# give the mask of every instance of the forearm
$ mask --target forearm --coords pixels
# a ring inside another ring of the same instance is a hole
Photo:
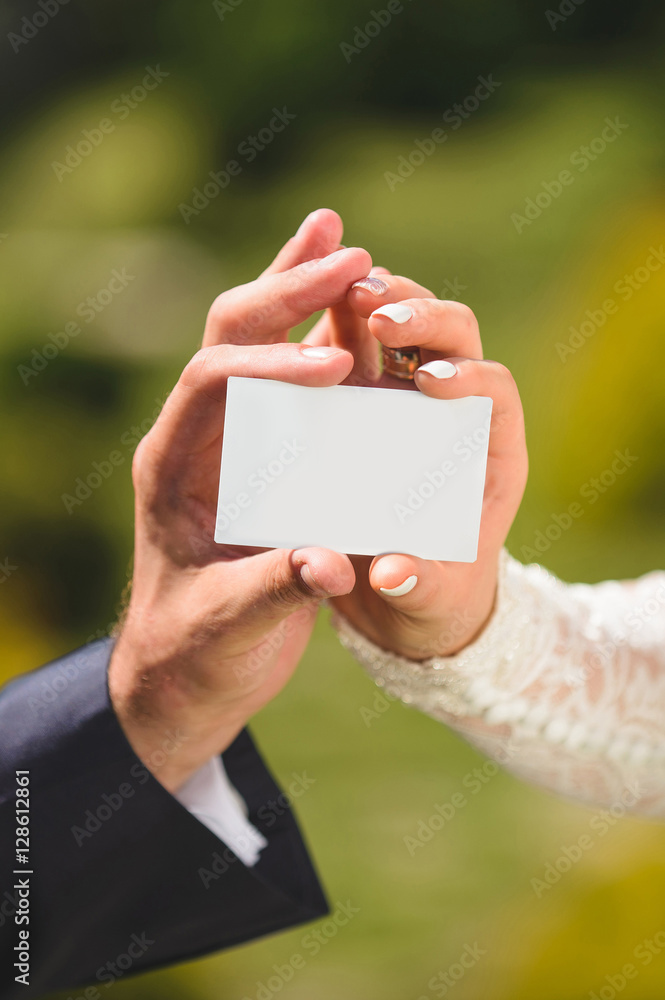
[[[628,785],[640,787],[635,811],[665,816],[665,574],[652,574],[637,581],[621,583],[612,581],[594,586],[564,584],[539,566],[523,567],[504,552],[495,611],[482,635],[458,654],[417,663],[391,656],[373,647],[337,615],[336,622],[342,640],[382,688],[407,703],[444,722],[516,774],[565,795],[596,803],[614,803]]]

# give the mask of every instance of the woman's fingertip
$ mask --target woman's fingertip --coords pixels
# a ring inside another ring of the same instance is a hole
[[[413,311],[409,306],[402,303],[389,303],[378,308],[372,312],[370,319],[379,316],[385,317],[396,323],[401,324],[408,322],[413,317]]]
[[[360,289],[368,291],[378,297],[384,295],[388,290],[388,285],[383,281],[377,277],[373,276],[368,276],[355,282],[351,287],[352,290],[356,289]]]
[[[304,347],[301,352],[303,356],[314,359],[324,360],[336,355],[340,355],[348,352],[346,352],[337,348],[321,346],[314,347]]]
[[[457,369],[455,365],[448,361],[442,359],[438,359],[426,363],[418,368],[416,374],[424,372],[429,374],[438,379],[447,379],[451,378],[457,374]]]
[[[414,574],[409,576],[400,584],[392,588],[379,587],[380,592],[386,596],[393,597],[399,597],[404,596],[412,591],[415,587],[418,581],[418,577]]]

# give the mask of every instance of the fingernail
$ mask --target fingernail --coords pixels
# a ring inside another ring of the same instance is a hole
[[[384,295],[388,290],[388,285],[378,277],[368,276],[355,282],[351,287],[353,289],[362,289],[367,290],[376,296]]]
[[[321,589],[314,579],[308,564],[303,564],[300,568],[300,574],[302,579],[306,586],[314,592],[319,594],[321,593]]]
[[[457,372],[455,365],[448,361],[444,360],[435,360],[425,364],[418,368],[417,372],[426,372],[438,379],[447,379],[453,377]]]
[[[336,354],[341,353],[339,349],[330,347],[305,347],[301,352],[303,356],[320,359],[326,359]]]
[[[379,588],[380,592],[388,596],[395,597],[403,596],[411,592],[419,581],[417,575],[411,575],[401,584],[393,588]]]
[[[411,308],[401,303],[389,303],[374,310],[370,318],[379,315],[384,316],[399,324],[403,324],[413,317],[413,312]]]

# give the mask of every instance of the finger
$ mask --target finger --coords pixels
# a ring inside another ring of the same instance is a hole
[[[430,299],[435,297],[433,292],[413,280],[397,275],[393,275],[384,269],[373,268],[371,274],[376,280],[361,279],[354,284],[349,291],[348,300],[351,305],[359,315],[367,319],[376,308],[387,303],[396,302],[409,298],[426,298]]]
[[[308,547],[294,550],[273,549],[224,566],[225,589],[238,595],[232,603],[242,605],[233,609],[238,617],[251,626],[254,621],[264,632],[266,620],[280,620],[304,604],[330,597],[348,594],[355,586],[355,574],[348,556],[328,549]]]
[[[204,347],[222,343],[233,344],[273,343],[286,340],[290,328],[305,320],[314,313],[337,302],[345,296],[353,282],[369,272],[371,265],[370,255],[362,248],[344,248],[319,259],[304,262],[283,273],[265,274],[250,283],[232,288],[218,296],[209,311],[203,343]]]
[[[440,588],[440,566],[439,562],[427,561],[407,554],[393,553],[376,557],[372,562],[369,572],[369,584],[383,602],[411,616],[421,614],[430,617],[437,612],[434,608]]]
[[[343,235],[343,224],[340,216],[332,210],[324,208],[313,211],[305,218],[294,236],[289,239],[263,274],[272,274],[286,271],[308,260],[324,257],[338,249]]]
[[[304,339],[309,343],[335,346],[352,352],[354,356],[354,367],[350,377],[374,383],[380,375],[380,351],[375,339],[370,333],[366,321],[351,305],[348,297],[326,311],[326,312]],[[366,278],[361,280],[371,283],[381,276],[391,274],[385,267],[373,267]]]
[[[483,628],[486,620],[468,609],[472,604],[466,591],[463,576],[469,564],[423,560],[406,554],[396,553],[374,558],[369,573],[369,584],[379,598],[393,613],[384,624],[384,633],[395,627],[399,633],[401,647],[407,646],[405,654],[412,659],[421,660],[454,648],[461,641],[465,643]]]
[[[437,355],[453,354],[482,359],[482,345],[477,320],[469,307],[461,303],[430,298],[410,298],[399,302],[386,304],[373,311],[368,320],[369,331],[384,345],[395,348],[416,345]]]
[[[489,360],[484,361],[461,357],[450,357],[445,360],[435,360],[424,365],[416,371],[414,380],[419,390],[430,397],[441,399],[451,399],[469,396],[489,396],[493,401],[488,454],[492,458],[514,457],[517,451],[526,454],[524,444],[524,424],[523,411],[517,387],[511,372],[500,363]],[[517,480],[521,477],[517,474],[513,477]]]
[[[371,383],[377,381],[381,374],[380,353],[379,345],[368,329],[367,321],[358,315],[349,303],[346,297],[336,305],[330,308],[327,313],[328,327],[328,341],[330,345],[349,352],[353,355],[354,363],[350,378]]]
[[[233,656],[238,649],[244,650],[256,640],[263,639],[271,627],[295,614],[293,624],[312,624],[321,598],[347,595],[355,586],[355,574],[348,556],[331,550],[313,547],[293,550],[273,549],[228,562],[212,562],[206,569],[209,591],[224,596],[217,620],[209,615],[205,628],[223,637],[225,656]],[[290,633],[283,633],[281,637],[283,642]],[[272,644],[269,649],[273,654],[276,647]]]
[[[353,360],[350,354],[333,348],[314,348],[298,344],[241,346],[227,345],[202,349],[186,367],[147,438],[169,464],[180,466],[185,455],[189,458],[204,450],[219,437],[222,429],[228,378],[234,376],[275,380],[308,386],[328,386],[339,384],[351,369]]]

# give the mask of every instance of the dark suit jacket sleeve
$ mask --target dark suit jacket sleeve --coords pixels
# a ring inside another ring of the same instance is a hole
[[[48,991],[91,983],[97,988],[86,996],[94,1000],[117,978],[220,949],[321,916],[327,912],[326,902],[292,813],[245,731],[222,756],[228,775],[247,803],[251,820],[270,842],[255,868],[246,868],[233,852],[162,787],[132,752],[110,704],[106,673],[113,643],[103,639],[9,684],[0,693],[0,995],[6,998],[39,996]],[[30,832],[29,865],[16,862],[16,770],[30,771]],[[30,987],[15,982],[20,928],[29,930]],[[25,911],[25,894],[14,887],[29,879],[29,923],[15,923]]]

